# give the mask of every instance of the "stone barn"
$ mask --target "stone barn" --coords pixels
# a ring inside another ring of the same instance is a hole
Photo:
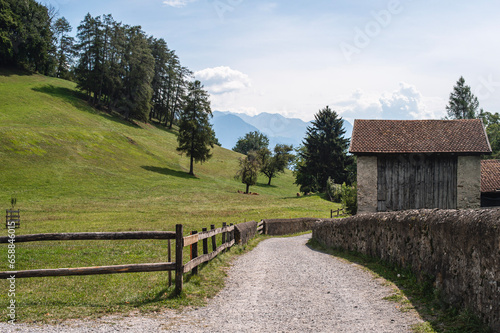
[[[481,160],[481,206],[484,207],[500,206],[500,160]]]
[[[491,154],[491,148],[482,122],[479,118],[465,120],[355,120],[351,141],[350,152],[357,157],[358,213],[393,211],[410,209],[433,208],[451,209],[480,207],[481,185],[481,154]]]

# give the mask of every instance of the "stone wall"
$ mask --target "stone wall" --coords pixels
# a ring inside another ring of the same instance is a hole
[[[377,212],[377,174],[378,170],[377,165],[377,156],[358,156],[357,161],[357,190],[358,210],[358,214]]]
[[[359,252],[379,258],[402,267],[410,267],[420,278],[431,277],[446,301],[456,306],[470,309],[484,319],[495,332],[500,332],[500,208],[495,209],[457,210],[418,210],[360,215],[343,219],[325,220],[317,224],[313,231],[313,237],[326,246]]]
[[[464,208],[479,208],[481,204],[481,162],[480,156],[458,156],[457,177],[457,208],[461,209]]]
[[[316,218],[295,218],[293,219],[266,219],[262,220],[264,223],[264,233],[268,235],[278,236],[292,234],[312,230],[313,226],[320,220]]]
[[[235,225],[235,242],[238,244],[244,244],[248,243],[248,241],[256,235],[257,231],[257,222],[253,221],[249,221],[249,222],[242,223]]]

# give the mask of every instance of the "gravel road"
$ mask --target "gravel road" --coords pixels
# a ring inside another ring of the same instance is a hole
[[[206,307],[186,309],[182,311],[167,310],[159,314],[148,316],[133,314],[126,316],[110,316],[93,321],[74,320],[55,326],[30,326],[18,323],[14,327],[5,323],[0,324],[0,332],[155,332],[161,331],[170,332],[348,332],[356,333],[363,332],[411,332],[411,325],[422,322],[414,311],[404,313],[397,309],[397,304],[382,299],[392,293],[392,288],[384,285],[382,279],[374,279],[372,275],[355,265],[310,249],[305,245],[310,234],[291,238],[274,238],[263,241],[252,251],[236,259],[229,271],[226,286],[217,296],[209,301]]]

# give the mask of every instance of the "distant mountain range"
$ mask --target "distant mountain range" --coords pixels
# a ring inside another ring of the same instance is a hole
[[[287,118],[279,114],[262,113],[255,116],[251,116],[229,112],[214,111],[211,121],[218,140],[224,148],[231,149],[235,146],[239,138],[244,137],[245,134],[254,131],[258,131],[266,135],[270,139],[269,148],[272,149],[277,144],[288,144],[297,147],[300,145],[305,137],[307,127],[311,125],[311,122],[305,122],[300,119],[294,118]],[[344,120],[344,127],[346,131],[346,137],[351,138],[352,126],[348,121]]]

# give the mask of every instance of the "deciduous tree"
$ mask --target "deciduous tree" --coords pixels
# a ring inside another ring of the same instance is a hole
[[[271,154],[267,148],[262,149],[264,154],[261,154],[261,167],[260,172],[268,177],[268,185],[271,185],[271,179],[277,177],[278,173],[283,173],[294,157],[291,153],[293,150],[293,146],[289,145],[281,144],[277,144],[274,149],[274,154]]]
[[[250,151],[258,151],[263,148],[267,148],[269,144],[269,140],[267,136],[263,134],[258,131],[248,132],[244,137],[239,138],[235,146],[232,150],[246,155]]]
[[[257,182],[258,174],[260,166],[260,159],[256,151],[250,151],[245,158],[239,158],[239,168],[235,177],[235,179],[240,180],[244,184],[246,184],[246,188],[245,193],[248,194],[250,186],[255,185]]]
[[[493,114],[489,112],[482,111],[480,115],[486,127],[486,131],[492,150],[492,155],[485,155],[485,158],[500,159],[500,114],[498,113]]]

